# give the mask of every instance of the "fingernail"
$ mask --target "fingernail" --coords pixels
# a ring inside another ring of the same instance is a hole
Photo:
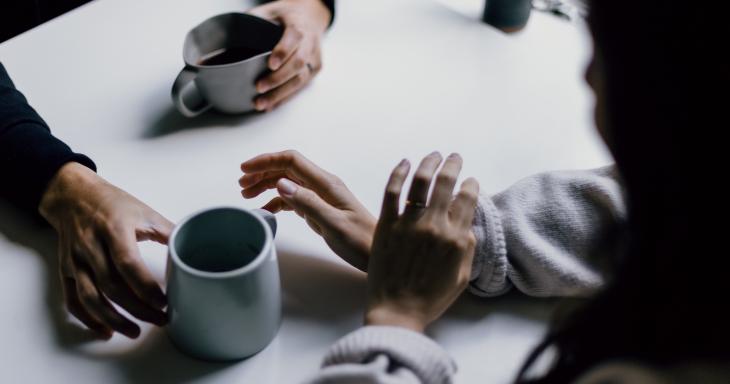
[[[265,110],[267,105],[266,104],[265,100],[261,99],[257,99],[255,102],[255,106],[256,110],[260,111],[264,111]]]
[[[407,159],[405,158],[403,159],[402,159],[398,165],[398,167],[402,167],[408,164],[409,163]]]
[[[458,153],[451,153],[448,157],[451,159],[457,159],[461,158],[461,155]]]
[[[439,150],[438,152],[437,150],[432,152],[428,155],[431,156],[440,156]]]
[[[281,61],[278,56],[272,56],[272,57],[269,64],[270,65],[270,69],[273,71],[277,70],[281,64]]]
[[[296,184],[287,179],[283,178],[277,182],[277,188],[280,194],[284,197],[291,198],[296,193],[297,189]]]
[[[257,92],[261,94],[264,93],[269,90],[269,85],[262,81],[260,82],[258,82],[256,86],[257,90]]]

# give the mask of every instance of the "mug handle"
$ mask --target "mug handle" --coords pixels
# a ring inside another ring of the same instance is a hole
[[[277,225],[277,221],[275,215],[268,211],[263,209],[253,209],[252,212],[260,217],[268,224],[271,229],[273,235],[276,236]]]
[[[177,109],[186,117],[194,117],[199,115],[208,110],[211,106],[202,96],[195,85],[194,81],[197,76],[197,70],[191,67],[185,66],[178,75],[173,85],[172,92],[172,99]],[[194,107],[189,107],[186,101],[195,103]]]

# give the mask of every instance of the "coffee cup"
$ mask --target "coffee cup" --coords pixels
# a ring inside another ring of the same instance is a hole
[[[282,27],[266,20],[249,14],[239,13],[228,13],[209,18],[188,32],[184,42],[183,55],[185,66],[178,75],[172,87],[172,99],[179,112],[188,117],[194,117],[212,108],[224,113],[235,114],[249,112],[255,110],[253,100],[257,94],[255,84],[257,79],[268,72],[267,62],[272,50],[282,36]]]
[[[174,344],[189,355],[208,360],[231,360],[245,358],[262,350],[274,337],[278,330],[281,316],[281,301],[279,273],[274,240],[276,221],[272,214],[263,210],[249,210],[233,207],[220,207],[200,211],[187,217],[177,225],[169,239],[169,254],[167,266],[167,289],[169,322],[167,331]]]

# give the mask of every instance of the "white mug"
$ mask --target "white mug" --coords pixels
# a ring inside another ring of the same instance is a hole
[[[245,358],[262,350],[274,337],[278,330],[281,317],[280,281],[274,239],[276,228],[276,219],[271,213],[261,210],[249,210],[233,207],[220,207],[200,211],[187,217],[176,226],[169,240],[169,254],[167,266],[167,290],[169,323],[167,328],[169,336],[178,348],[193,356],[210,360],[228,360]]]

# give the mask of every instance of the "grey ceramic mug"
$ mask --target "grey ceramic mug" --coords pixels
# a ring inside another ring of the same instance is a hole
[[[167,330],[176,347],[193,356],[209,360],[228,360],[245,358],[262,350],[274,337],[280,324],[281,308],[280,282],[274,239],[276,220],[271,213],[261,210],[249,210],[233,207],[221,207],[201,211],[186,218],[175,228],[169,240],[169,254],[167,266],[167,289],[169,322]]]
[[[273,48],[282,37],[282,27],[265,20],[245,13],[228,13],[209,18],[188,32],[184,42],[183,55],[185,66],[174,82],[172,90],[172,99],[177,109],[186,117],[194,117],[212,108],[225,113],[242,113],[254,110],[253,98],[257,95],[254,82],[267,71],[267,60]]]

